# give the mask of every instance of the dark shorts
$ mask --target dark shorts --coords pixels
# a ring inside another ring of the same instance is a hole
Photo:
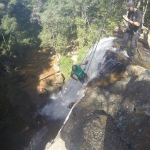
[[[77,79],[83,84],[86,83],[86,82],[88,78],[86,73],[84,73],[84,76]]]

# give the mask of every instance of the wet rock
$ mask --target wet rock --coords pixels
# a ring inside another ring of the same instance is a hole
[[[107,50],[104,56],[104,63],[102,64],[101,65],[99,69],[100,70],[98,76],[93,79],[89,82],[88,83],[87,87],[92,87],[101,86],[105,87],[109,86],[109,85],[114,83],[122,78],[126,77],[125,76],[124,73],[126,69],[126,68],[129,63],[126,56],[122,55],[117,53],[112,50]]]
[[[72,102],[72,104],[71,102],[67,108],[70,108],[71,109],[75,103]]]
[[[73,150],[80,149],[78,150],[93,149],[97,150],[112,149],[125,149],[148,150],[149,146],[149,141],[150,133],[149,131],[150,117],[146,114],[150,114],[149,98],[149,90],[150,82],[149,71],[142,69],[138,72],[138,68],[130,67],[136,72],[128,71],[136,76],[126,78],[119,81],[106,88],[102,88],[102,87],[90,89],[86,92],[84,98],[76,106],[73,110],[67,122],[60,133],[61,137],[59,138],[64,141],[65,146],[67,150]],[[149,122],[146,124],[144,123]]]
[[[41,96],[44,97],[48,96],[49,93],[47,89],[43,88],[41,88],[38,93],[40,97]]]
[[[78,104],[73,108],[72,112],[57,137],[54,145],[56,150],[60,140],[63,144],[62,148],[69,150],[129,150],[149,150],[150,144],[149,142],[150,138],[150,101],[149,103],[150,95],[150,71],[146,69],[150,68],[149,61],[148,63],[142,58],[137,57],[132,64],[128,63],[123,59],[119,56],[110,52],[105,62],[103,62],[107,64],[101,66],[104,71],[102,76],[97,77],[90,82],[87,87],[84,96]],[[112,63],[109,58],[110,55],[118,61],[125,65],[125,68],[117,70],[121,66],[117,67],[119,63]],[[53,146],[52,144],[48,150],[52,150]],[[143,52],[144,58],[147,52]],[[150,58],[147,54],[146,58]]]

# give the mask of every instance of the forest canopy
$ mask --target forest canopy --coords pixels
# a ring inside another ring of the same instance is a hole
[[[101,37],[111,35],[114,28],[118,26],[123,24],[122,19],[122,15],[126,13],[125,7],[126,7],[127,0],[63,0],[2,0],[0,2],[0,55],[5,55],[18,56],[24,53],[28,50],[39,48],[47,48],[52,50],[61,55],[64,55],[71,51],[78,50],[89,47],[98,39],[99,35],[99,31],[104,22],[103,21],[104,16],[108,13],[108,9],[111,9],[106,19],[102,33]],[[135,5],[140,8],[143,13],[143,23],[148,29],[150,26],[150,4],[148,0],[135,0]],[[108,8],[110,2],[112,2],[111,7]]]

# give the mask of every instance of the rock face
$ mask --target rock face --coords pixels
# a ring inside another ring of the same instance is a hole
[[[92,106],[94,109],[94,102],[92,105],[92,100],[90,96],[89,98],[89,105],[85,107],[84,105],[85,101],[80,102],[81,107],[79,108],[76,107],[73,113],[70,117],[69,122],[71,123],[67,123],[64,127],[61,134],[63,140],[64,138],[65,142],[65,145],[67,150],[75,150],[79,149],[81,150],[90,149],[88,150],[94,149],[98,150],[109,149],[120,149],[127,150],[128,148],[125,142],[123,142],[121,138],[120,138],[116,127],[113,121],[113,118],[105,112],[97,107],[96,111],[95,109],[89,110]],[[80,115],[79,119],[78,120],[76,116],[73,115],[75,114]],[[85,108],[88,107],[89,109]]]
[[[116,59],[121,57],[113,53],[117,58],[113,57],[115,61],[120,61],[120,65],[124,67],[119,73],[117,70],[108,68],[108,62],[110,59],[106,60],[105,64],[103,66],[103,73],[96,78],[91,81],[88,85],[84,96],[74,107],[68,119],[62,128],[55,140],[53,144],[47,145],[46,150],[50,150],[54,149],[61,150],[134,150],[150,150],[150,101],[150,71],[148,70],[150,66],[148,61],[145,61],[149,58],[144,51],[140,50],[142,53],[142,58],[135,57],[131,63],[127,63],[124,59]],[[110,68],[116,68],[114,66]],[[107,74],[107,76],[103,76]]]
[[[144,26],[142,26],[142,30],[143,30],[141,34],[140,33],[139,41],[145,45],[149,48],[150,48],[150,34],[149,29]],[[120,26],[115,28],[113,32],[113,36],[121,38],[124,36],[124,33],[126,29],[127,25],[127,22],[125,21],[124,20],[124,24],[126,24],[125,26]]]
[[[140,36],[139,40],[145,44],[149,47],[150,47],[150,36],[149,29],[143,26],[143,28],[142,26],[143,32]]]

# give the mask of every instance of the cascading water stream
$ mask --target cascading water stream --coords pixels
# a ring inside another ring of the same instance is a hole
[[[55,119],[55,120],[59,119],[64,118],[66,117],[70,110],[71,109],[67,107],[72,103],[74,103],[82,97],[82,93],[84,92],[84,88],[81,84],[80,82],[77,82],[72,79],[70,79],[64,88],[57,94],[55,94],[51,97],[52,101],[49,105],[48,103],[40,112],[42,116],[43,115],[49,116],[50,119]],[[102,39],[98,44],[97,42],[93,48],[92,47],[87,57],[88,58],[89,58],[91,62],[88,63],[85,69],[85,72],[87,72],[89,79],[90,80],[95,77],[98,71],[98,64],[102,62],[103,61],[103,57],[108,47],[112,46],[114,38],[112,37],[108,38],[106,38]],[[93,56],[93,59],[91,60],[92,56]],[[90,64],[90,65],[88,68],[89,63]],[[89,67],[89,70],[86,69],[88,69]],[[92,55],[94,54],[94,56]],[[69,89],[69,93],[68,91]]]
[[[46,116],[51,120],[55,120],[62,119],[66,118],[70,110],[69,105],[76,102],[76,101],[81,99],[82,97],[82,93],[84,92],[84,88],[78,80],[78,82],[72,79],[70,79],[60,92],[56,94],[54,94],[50,97],[51,101],[52,102],[43,107],[43,109],[39,110],[39,111],[41,115]],[[103,62],[103,57],[107,49],[113,45],[113,40],[116,38],[112,37],[108,37],[110,38],[105,38],[101,40],[92,47],[89,51],[86,58],[89,58],[91,62],[90,62],[85,66],[83,68],[85,67],[85,71],[87,74],[90,80],[97,76],[98,72],[99,72],[98,67],[100,65],[98,64]],[[52,129],[48,129],[45,125],[38,134],[34,136],[29,145],[26,149],[25,147],[24,150],[36,150],[36,149],[42,138],[47,131]]]

